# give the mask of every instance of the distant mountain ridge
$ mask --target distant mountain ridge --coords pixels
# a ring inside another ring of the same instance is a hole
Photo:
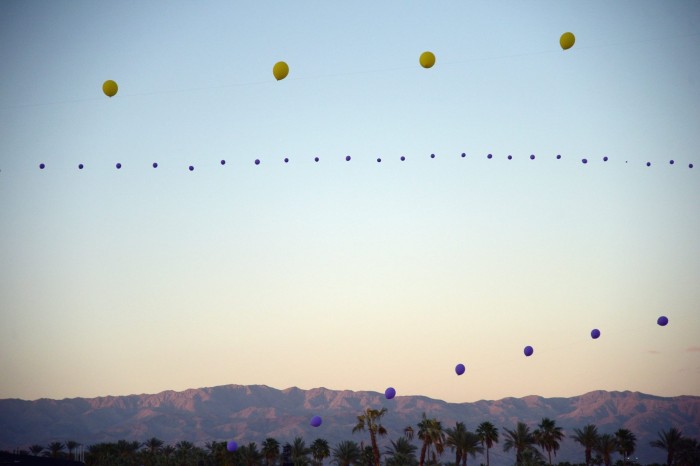
[[[201,445],[209,441],[234,439],[239,443],[256,442],[259,446],[266,437],[273,437],[284,443],[300,435],[309,443],[319,437],[328,440],[332,446],[342,440],[368,441],[365,435],[351,433],[357,415],[367,407],[388,407],[388,414],[381,420],[389,433],[384,442],[399,437],[407,425],[416,425],[423,412],[442,421],[443,427],[453,427],[456,421],[463,422],[472,431],[483,421],[491,421],[503,433],[503,427],[513,429],[519,420],[533,428],[544,416],[553,419],[568,434],[556,459],[581,462],[583,455],[582,448],[570,439],[574,429],[590,423],[597,425],[600,433],[611,433],[620,428],[627,428],[637,435],[637,455],[644,464],[664,461],[664,452],[648,446],[660,430],[677,427],[688,437],[700,438],[700,396],[661,397],[634,392],[616,392],[596,391],[569,398],[546,398],[534,396],[468,403],[450,403],[421,396],[400,396],[388,401],[381,392],[317,389],[303,390],[295,387],[282,390],[260,385],[226,385],[216,387],[138,395],[27,401],[15,399],[0,399],[0,449],[9,450],[56,441],[74,440],[86,445],[102,442],[114,442],[120,439],[144,441],[153,436],[171,444],[187,439]],[[499,443],[491,451],[492,465],[512,464],[514,455],[504,453]],[[309,420],[314,415],[322,416],[323,424],[317,428],[310,427]]]

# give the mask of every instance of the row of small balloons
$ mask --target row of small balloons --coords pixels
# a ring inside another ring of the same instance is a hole
[[[581,164],[588,164],[589,160],[588,158],[581,158]],[[78,163],[78,170],[83,170],[86,166],[82,163]],[[252,162],[256,165],[260,165],[261,161],[258,157]],[[46,164],[42,162],[38,166],[42,170],[46,168]],[[119,162],[115,164],[116,169],[121,169],[123,165]],[[194,165],[188,165],[188,171],[194,171],[195,169]],[[158,168],[159,164],[156,162],[152,162],[152,168]],[[220,165],[226,165],[226,159],[220,159]],[[351,156],[347,155],[344,160],[348,162],[352,160]],[[610,159],[606,156],[602,157],[602,162],[606,162]],[[535,160],[536,156],[532,153],[529,157],[530,160]],[[290,159],[286,156],[283,160],[284,163],[289,163]],[[676,160],[670,159],[668,164],[674,165]],[[485,158],[490,159],[494,157],[490,152]],[[317,156],[312,159],[316,162],[320,162],[320,158]],[[376,160],[377,163],[381,163],[383,159],[379,156]],[[406,156],[400,156],[399,160],[404,161],[406,160]],[[431,159],[435,159],[436,155],[434,153],[429,155]],[[558,161],[563,157],[559,154],[555,156]],[[507,157],[508,160],[513,160],[513,156],[509,154]],[[694,163],[689,163],[688,168],[694,168]],[[651,167],[652,163],[650,162],[646,162],[646,167]],[[466,153],[462,153],[460,157],[466,158]]]
[[[285,79],[288,75],[290,70],[288,64],[282,60],[274,64],[272,71],[274,78],[279,81]],[[419,64],[426,69],[432,68],[436,62],[435,54],[430,51],[424,51],[419,57]],[[570,32],[566,32],[560,36],[560,45],[563,50],[567,50],[574,46],[575,40],[574,34]],[[103,83],[103,93],[109,97],[112,97],[118,93],[118,86],[116,82],[112,80],[108,80]]]
[[[311,417],[309,424],[313,427],[319,427],[323,423],[321,416],[315,415]],[[394,387],[389,387],[385,390],[384,395],[387,400],[393,399],[396,395],[396,391]],[[455,366],[455,373],[459,376],[463,375],[466,371],[466,365],[460,363]],[[664,327],[670,322],[666,316],[660,316],[657,320],[657,325]],[[534,348],[528,345],[524,347],[523,352],[526,357],[531,357],[534,353]],[[592,339],[597,340],[601,335],[601,331],[596,328],[591,330],[590,335]],[[237,445],[235,441],[228,442],[228,451],[234,451],[237,449]]]

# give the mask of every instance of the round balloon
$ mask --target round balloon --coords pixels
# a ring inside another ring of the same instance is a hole
[[[314,427],[318,427],[322,424],[322,420],[320,416],[314,416],[311,418],[310,425]]]
[[[286,78],[289,72],[289,67],[286,62],[281,61],[276,63],[273,67],[273,74],[274,76],[278,81],[283,79]]]
[[[347,155],[345,158],[346,161],[350,161],[351,160],[351,156]]]
[[[563,50],[567,50],[571,48],[574,44],[575,42],[575,38],[574,34],[570,32],[565,32],[567,33],[562,34],[560,38],[560,43],[561,47]]]
[[[153,168],[157,168],[158,167],[158,163],[156,162],[155,162],[152,164]]]
[[[396,394],[396,390],[392,387],[388,387],[385,391],[385,397],[390,400],[394,398]]]
[[[593,339],[597,339],[600,337],[601,333],[599,329],[593,329],[591,332],[591,336]]]
[[[102,88],[105,95],[111,98],[112,97],[117,94],[118,90],[118,87],[116,82],[112,80],[108,80],[103,83],[103,84]]]
[[[669,322],[667,317],[665,316],[660,316],[657,320],[657,324],[660,326],[666,326],[668,323]]]
[[[436,59],[434,54],[433,53],[429,51],[424,51],[420,56],[419,61],[421,66],[427,69],[432,67],[435,63]]]
[[[45,168],[45,164],[44,163],[40,163],[39,168],[43,170]]]
[[[459,376],[463,374],[464,374],[466,369],[464,365],[460,363],[456,365],[455,370],[456,374]]]
[[[529,357],[534,353],[534,349],[530,346],[526,346],[524,349],[524,352],[525,356]]]
[[[234,441],[230,441],[228,442],[227,443],[227,449],[229,452],[233,452],[236,451],[238,446],[236,442]]]

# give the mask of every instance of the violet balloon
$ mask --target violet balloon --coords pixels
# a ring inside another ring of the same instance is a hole
[[[236,451],[238,446],[236,442],[234,441],[230,441],[228,442],[227,443],[227,450],[230,452],[234,452]]]
[[[322,424],[322,420],[320,416],[314,416],[311,418],[310,425],[313,427],[318,427]]]
[[[392,387],[388,387],[385,391],[385,395],[386,399],[390,400],[394,398],[396,394],[396,390]]]
[[[524,349],[524,353],[526,357],[529,357],[534,353],[534,349],[530,346],[526,346]]]
[[[157,168],[158,167],[158,163],[155,162],[152,164],[153,168]]]
[[[44,163],[40,163],[39,168],[43,170],[45,168],[45,164]]]
[[[457,364],[455,368],[455,371],[458,376],[460,376],[465,373],[466,368],[465,367],[464,365],[460,363],[461,364]]]
[[[591,332],[591,336],[593,339],[597,339],[599,338],[601,334],[599,329],[593,329]]]
[[[657,324],[660,326],[665,326],[667,325],[669,321],[667,317],[665,316],[660,316],[657,320]]]

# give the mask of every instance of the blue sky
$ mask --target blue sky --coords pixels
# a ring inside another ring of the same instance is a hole
[[[615,2],[352,2],[4,2],[0,6],[0,317],[0,397],[55,398],[145,393],[234,383],[381,391],[393,385],[399,395],[420,394],[455,402],[528,395],[571,396],[597,389],[641,391],[659,395],[700,394],[700,219],[700,131],[700,5],[696,2],[619,1]],[[270,70],[279,59],[290,64],[290,76],[278,83]],[[576,45],[566,52],[559,47],[559,36],[568,30],[576,35]],[[421,69],[417,57],[428,49],[437,56],[435,67]],[[106,78],[119,83],[119,93],[110,100],[100,90]],[[453,373],[457,362],[468,366],[464,376]],[[658,315],[669,316],[668,327],[656,326]],[[522,356],[525,344],[536,348],[532,358]],[[602,330],[598,341],[589,337],[592,328]]]

